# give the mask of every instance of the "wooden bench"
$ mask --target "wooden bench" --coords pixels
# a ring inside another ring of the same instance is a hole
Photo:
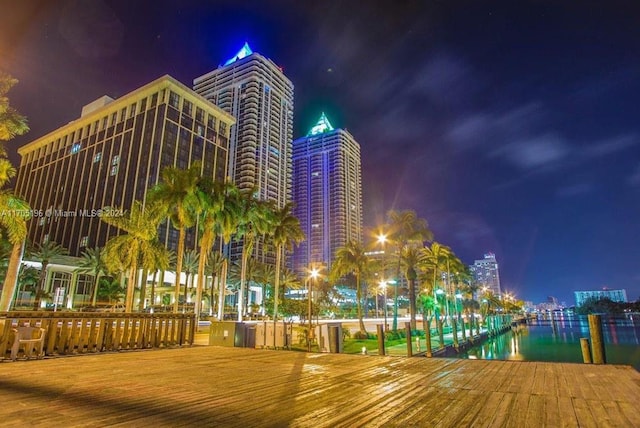
[[[21,346],[24,346],[24,354],[26,358],[30,358],[32,356],[34,351],[36,351],[36,357],[41,359],[44,355],[44,342],[46,330],[44,328],[27,326],[20,326],[12,329],[15,337],[11,351],[11,360],[16,361]]]

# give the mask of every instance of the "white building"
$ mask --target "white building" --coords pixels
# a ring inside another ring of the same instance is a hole
[[[485,287],[492,293],[497,296],[501,296],[501,291],[499,271],[498,264],[495,257],[495,254],[491,253],[485,254],[483,259],[474,261],[474,264],[470,266],[470,269],[474,278],[475,284],[482,288]]]

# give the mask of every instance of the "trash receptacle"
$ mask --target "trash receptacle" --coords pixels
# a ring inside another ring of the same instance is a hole
[[[327,323],[328,330],[329,348],[329,353],[343,353],[343,344],[342,323]]]

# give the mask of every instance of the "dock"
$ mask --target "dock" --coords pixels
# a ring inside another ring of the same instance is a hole
[[[189,426],[216,427],[598,427],[640,427],[640,373],[628,366],[456,359],[328,354],[202,346],[117,352],[0,363],[0,418],[3,427],[50,426],[79,427],[166,427]]]

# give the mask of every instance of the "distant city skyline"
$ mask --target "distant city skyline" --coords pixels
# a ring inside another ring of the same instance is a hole
[[[80,107],[107,93],[116,98],[167,73],[186,85],[233,57],[245,43],[273,60],[296,87],[292,136],[302,136],[317,120],[318,112],[325,111],[334,126],[348,129],[362,147],[363,223],[366,228],[382,224],[389,209],[412,209],[428,221],[437,241],[450,247],[467,264],[491,251],[500,263],[501,286],[521,299],[541,302],[551,295],[571,303],[574,291],[606,288],[627,290],[629,300],[640,299],[640,269],[638,265],[640,226],[640,130],[636,112],[639,93],[640,6],[626,1],[565,3],[550,1],[483,1],[460,3],[429,1],[399,5],[362,2],[355,13],[346,13],[343,3],[275,2],[260,6],[247,2],[168,2],[92,1],[83,2],[27,0],[5,4],[0,19],[0,67],[21,81],[8,94],[13,105],[30,120],[31,132],[6,144],[12,160],[18,165],[17,148],[77,118]]]

